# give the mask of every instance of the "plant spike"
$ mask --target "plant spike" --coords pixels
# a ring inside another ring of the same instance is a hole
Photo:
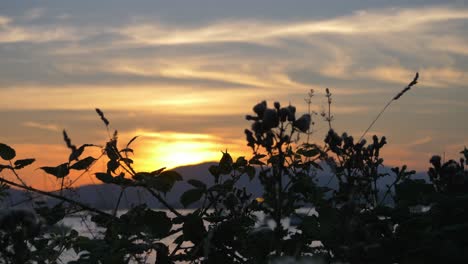
[[[361,136],[358,141],[359,142],[364,138],[367,133],[372,127],[375,123],[390,105],[392,102],[397,100],[404,94],[409,90],[416,84],[419,77],[419,73],[417,71],[415,75],[415,76],[411,82],[401,91],[394,97],[390,100],[376,117],[371,123]]]

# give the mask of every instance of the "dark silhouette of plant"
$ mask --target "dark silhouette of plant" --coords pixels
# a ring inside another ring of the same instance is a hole
[[[16,176],[16,182],[0,176],[0,194],[4,194],[9,186],[57,200],[52,207],[43,202],[34,202],[35,212],[11,210],[0,217],[0,258],[8,263],[57,263],[65,251],[72,250],[78,254],[77,259],[69,263],[146,263],[149,253],[156,253],[156,263],[173,263],[179,261],[194,263],[267,263],[284,258],[304,259],[309,262],[334,263],[466,263],[468,248],[468,172],[464,169],[468,159],[468,149],[462,150],[463,158],[442,163],[439,155],[432,158],[428,181],[412,179],[414,173],[405,166],[384,170],[384,161],[380,154],[387,142],[385,137],[373,136],[369,144],[363,139],[370,126],[358,141],[346,133],[339,134],[332,129],[331,93],[327,88],[328,112],[324,116],[330,128],[322,146],[308,142],[312,123],[311,112],[299,116],[294,105],[283,106],[276,101],[271,108],[264,100],[253,107],[253,114],[245,117],[252,124],[245,132],[247,144],[252,150],[252,156],[233,158],[226,150],[218,163],[209,168],[213,185],[194,179],[186,181],[192,187],[180,195],[180,203],[185,207],[196,205],[196,209],[189,211],[179,210],[168,203],[165,196],[183,177],[176,172],[161,167],[149,172],[135,170],[131,157],[134,138],[121,148],[117,131],[111,133],[110,122],[101,110],[95,109],[110,136],[103,146],[92,144],[74,145],[67,132],[63,132],[64,142],[71,152],[66,162],[55,166],[40,167],[43,171],[61,181],[61,189],[55,192],[46,192],[27,185],[20,176],[21,169],[34,163],[34,159],[16,159],[16,150],[5,144],[0,144],[0,171],[9,170]],[[88,172],[99,159],[106,159],[107,165],[104,171],[98,171],[93,174],[103,183],[117,185],[121,190],[114,209],[110,212],[79,202],[65,195],[64,190],[71,188],[72,181],[65,181],[72,171]],[[119,203],[128,188],[142,188],[161,204],[165,210],[150,208],[145,203],[137,204],[123,214],[118,214]],[[96,235],[86,236],[72,229],[58,229],[56,224],[66,217],[81,212],[99,226]],[[247,178],[261,182],[263,194],[257,198],[240,184],[241,178]],[[86,148],[101,148],[102,155],[82,157]],[[329,177],[327,181],[337,181],[336,188],[318,184],[318,177]],[[397,100],[417,82],[418,74],[413,81],[391,100]],[[392,183],[383,188],[377,183],[385,177],[391,177]],[[285,219],[298,219],[297,226],[291,227],[283,223]],[[314,208],[315,213],[299,214],[298,208]],[[261,214],[271,225],[258,221]],[[391,101],[373,122],[379,118]]]

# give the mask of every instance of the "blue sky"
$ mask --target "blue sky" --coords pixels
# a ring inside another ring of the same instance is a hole
[[[319,113],[325,105],[324,90],[328,86],[333,94],[334,128],[340,132],[346,131],[358,137],[384,105],[410,81],[416,71],[420,71],[420,83],[392,106],[372,129],[371,134],[386,135],[390,142],[384,157],[390,165],[406,163],[417,170],[426,169],[430,155],[446,153],[447,157],[454,157],[468,142],[468,124],[464,118],[468,113],[468,72],[468,7],[466,1],[195,1],[0,1],[0,120],[3,128],[0,132],[0,141],[14,146],[25,155],[38,157],[38,165],[64,162],[67,150],[62,143],[60,129],[67,129],[77,144],[102,142],[107,135],[92,109],[98,107],[104,110],[115,128],[121,132],[122,140],[140,134],[138,160],[143,168],[178,165],[216,159],[225,148],[237,154],[245,153],[243,129],[249,125],[243,118],[255,103],[264,100],[295,104],[301,112],[306,110],[304,98],[310,89],[314,89],[313,109]],[[317,115],[314,140],[321,142],[327,126]]]

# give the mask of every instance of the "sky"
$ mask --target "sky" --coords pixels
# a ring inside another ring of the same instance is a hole
[[[428,168],[428,160],[434,154],[454,159],[468,142],[468,106],[465,102],[468,97],[468,1],[355,1],[269,0],[117,1],[104,0],[100,1],[0,1],[0,141],[16,148],[19,158],[37,158],[33,168],[24,171],[23,176],[28,183],[46,189],[55,188],[58,182],[36,168],[43,166],[55,166],[67,161],[68,150],[63,142],[61,130],[66,129],[74,144],[103,144],[109,135],[93,109],[101,108],[111,123],[111,129],[117,129],[122,146],[133,136],[140,136],[134,145],[136,168],[147,171],[220,159],[222,151],[227,150],[235,156],[250,155],[242,131],[250,125],[244,118],[256,103],[264,100],[296,105],[299,112],[307,112],[307,106],[304,99],[311,88],[315,90],[311,108],[319,113],[326,105],[325,88],[329,87],[333,95],[332,112],[334,116],[333,127],[338,133],[347,132],[358,138],[386,103],[410,82],[416,72],[420,73],[419,83],[391,106],[372,128],[368,135],[385,135],[388,140],[383,156],[388,166],[407,164],[410,168],[422,171]],[[318,114],[314,119],[312,140],[322,144],[328,126]],[[91,174],[80,178],[77,184],[86,184],[94,182]],[[99,155],[98,149],[90,154]]]

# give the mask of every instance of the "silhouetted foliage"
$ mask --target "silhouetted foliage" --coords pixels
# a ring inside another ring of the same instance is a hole
[[[253,107],[253,114],[245,117],[252,124],[245,132],[247,144],[252,150],[252,156],[234,158],[227,152],[223,152],[219,163],[208,168],[215,184],[208,184],[196,179],[187,180],[191,188],[180,195],[180,203],[185,207],[195,204],[200,206],[189,212],[176,209],[165,200],[165,194],[183,179],[179,173],[162,168],[149,172],[135,170],[129,154],[135,151],[129,147],[136,138],[131,139],[123,148],[119,148],[117,130],[102,147],[103,156],[81,158],[85,147],[98,147],[93,144],[85,144],[77,148],[64,130],[64,140],[71,153],[66,162],[57,166],[40,167],[44,172],[62,180],[70,175],[70,170],[89,170],[98,159],[107,158],[106,170],[95,172],[95,178],[102,182],[119,186],[121,191],[115,210],[107,212],[65,197],[61,193],[40,191],[23,183],[17,171],[33,163],[34,159],[15,160],[16,150],[5,144],[0,144],[0,158],[6,163],[0,165],[0,170],[10,170],[21,181],[15,182],[1,177],[0,195],[10,186],[60,200],[53,208],[42,202],[35,202],[35,212],[12,210],[0,217],[0,259],[8,263],[57,263],[65,250],[74,250],[79,258],[69,263],[112,263],[145,262],[149,253],[156,252],[156,263],[172,263],[179,261],[202,263],[265,263],[288,257],[297,259],[305,258],[312,263],[333,263],[339,261],[349,263],[467,263],[468,257],[468,172],[465,168],[468,158],[468,149],[462,150],[463,157],[458,161],[442,162],[439,156],[431,157],[428,181],[412,179],[414,173],[405,166],[396,167],[385,174],[382,169],[384,161],[380,154],[387,142],[385,137],[373,136],[371,142],[356,140],[346,133],[339,134],[332,129],[331,94],[327,88],[329,111],[324,116],[330,127],[322,145],[300,140],[301,135],[310,133],[313,122],[311,112],[298,116],[295,106],[275,102],[271,109],[265,100]],[[121,197],[129,186],[143,188],[162,204],[166,210],[149,208],[144,204],[136,204],[121,216],[117,214]],[[83,211],[100,229],[99,235],[90,237],[83,235],[72,229],[53,229],[64,217]],[[237,183],[246,176],[250,181],[257,177],[263,188],[263,194],[258,198]],[[328,168],[330,176],[339,183],[336,189],[317,184],[317,172]],[[385,189],[378,188],[377,181],[389,176],[394,180]],[[109,121],[101,110],[95,110],[109,131]],[[298,224],[292,228],[282,224],[285,219],[295,220]],[[417,82],[417,75],[407,88],[392,100],[397,99]],[[299,213],[299,208],[314,208],[306,214]],[[264,217],[265,223],[258,220],[259,213]]]

